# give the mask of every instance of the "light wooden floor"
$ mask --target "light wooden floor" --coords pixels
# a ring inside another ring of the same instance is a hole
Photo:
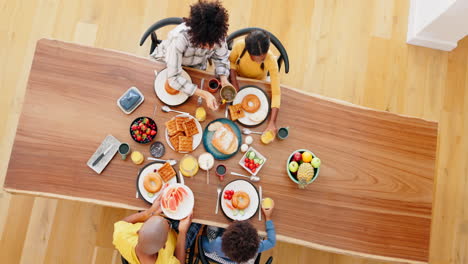
[[[468,130],[468,63],[468,38],[461,41],[458,48],[450,53],[412,46],[405,44],[407,26],[408,0],[359,0],[229,1],[224,3],[229,10],[231,31],[248,26],[264,27],[274,33],[282,40],[290,55],[291,73],[282,76],[282,83],[308,91],[378,109],[439,121],[440,126],[435,198],[430,257],[431,264],[468,263],[468,166],[468,141],[466,137]],[[140,34],[154,21],[169,16],[183,16],[187,14],[189,1],[124,0],[80,1],[58,0],[0,0],[0,184],[4,179],[25,90],[35,44],[39,38],[47,37],[120,50],[141,55],[147,55],[148,46],[138,47]],[[120,263],[111,243],[113,223],[131,212],[69,201],[13,195],[0,191],[0,259],[5,263]],[[270,253],[275,257],[275,263],[356,264],[384,262],[328,253],[280,242]]]

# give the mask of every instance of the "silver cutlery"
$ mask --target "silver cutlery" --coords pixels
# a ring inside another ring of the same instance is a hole
[[[217,199],[215,214],[218,214],[220,200],[220,196],[221,192],[222,189],[220,184],[218,184],[217,191]]]
[[[98,156],[98,157],[92,164],[93,167],[97,165],[102,158],[111,150],[112,146],[112,145],[108,147],[103,153]]]
[[[260,203],[259,214],[259,221],[263,220],[261,219],[262,211],[261,213],[262,199],[262,186],[259,186]]]
[[[264,133],[262,132],[253,131],[247,128],[243,128],[242,131],[242,133],[246,135],[253,134],[257,134],[261,135]]]
[[[187,115],[191,115],[189,113],[175,110],[171,109],[169,106],[165,105],[161,107],[161,109],[162,111],[167,113],[170,112],[174,112]]]
[[[252,175],[250,176],[248,176],[234,172],[231,172],[231,176],[232,175],[248,178],[253,182],[257,182],[260,181],[260,177]]]
[[[197,102],[197,106],[201,106],[202,104],[203,99],[201,98],[203,97],[199,96]],[[204,87],[204,83],[205,79],[203,77],[201,80],[200,88],[202,91]]]
[[[146,158],[149,160],[161,162],[169,162],[170,165],[173,166],[177,164],[177,161],[172,159],[167,160],[159,159],[150,157]]]

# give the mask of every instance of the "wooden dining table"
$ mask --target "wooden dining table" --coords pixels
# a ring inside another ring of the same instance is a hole
[[[277,229],[277,239],[323,250],[378,259],[427,264],[428,259],[438,126],[436,122],[379,111],[305,92],[282,85],[282,99],[277,125],[289,128],[289,138],[264,145],[255,134],[253,146],[268,159],[258,176],[262,179],[254,185],[263,187],[263,197],[270,197],[276,202],[272,218]],[[155,139],[166,144],[166,153],[163,158],[181,159],[184,155],[172,151],[167,145],[164,134],[164,123],[176,115],[160,111],[162,102],[157,98],[154,89],[154,70],[161,71],[166,66],[151,59],[130,54],[43,38],[37,44],[21,114],[4,186],[8,192],[69,199],[122,208],[137,209],[146,208],[150,205],[136,196],[136,181],[139,170],[150,161],[135,166],[130,159],[124,160],[117,154],[101,174],[97,174],[85,164],[107,135],[111,134],[120,141],[129,143],[132,150],[140,150],[146,157],[150,156],[149,145],[142,145],[133,141],[129,133],[130,123],[139,116],[151,116],[156,122],[160,131]],[[229,174],[235,172],[247,174],[238,163],[243,153],[238,153],[229,160],[215,162],[227,165],[228,175],[222,182],[213,173],[208,185],[204,173],[185,179],[185,184],[192,189],[195,196],[194,222],[227,227],[230,221],[223,213],[215,214],[217,199],[217,186],[239,178]],[[286,170],[289,155],[298,149],[309,149],[322,160],[319,176],[313,183],[302,189],[288,177]],[[145,96],[145,101],[131,115],[124,114],[116,104],[118,98],[131,86],[137,87]],[[187,68],[193,83],[199,85],[202,78],[208,80],[213,77],[212,73]],[[176,109],[194,114],[198,98],[194,96]],[[241,86],[255,85],[269,91],[269,83],[239,78]],[[210,120],[224,117],[224,106],[217,111],[208,111],[207,120],[201,123],[204,128]],[[256,214],[250,221],[262,232],[265,227]],[[206,150],[201,144],[192,154],[195,158]],[[262,131],[267,126],[264,124],[254,130]]]

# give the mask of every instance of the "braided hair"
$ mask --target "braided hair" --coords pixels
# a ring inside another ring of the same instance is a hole
[[[238,65],[240,60],[244,55],[247,50],[251,56],[260,56],[265,54],[268,52],[270,45],[270,38],[267,32],[266,32],[262,30],[255,30],[251,32],[250,32],[246,38],[245,39],[245,47],[240,56],[237,62]],[[262,62],[261,66],[260,66],[263,71],[264,68],[264,63]]]

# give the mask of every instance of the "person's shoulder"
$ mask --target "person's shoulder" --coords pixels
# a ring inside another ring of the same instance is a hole
[[[277,62],[277,58],[273,53],[271,50],[269,50],[265,59],[265,65],[269,68],[273,68],[271,69],[278,68]]]

